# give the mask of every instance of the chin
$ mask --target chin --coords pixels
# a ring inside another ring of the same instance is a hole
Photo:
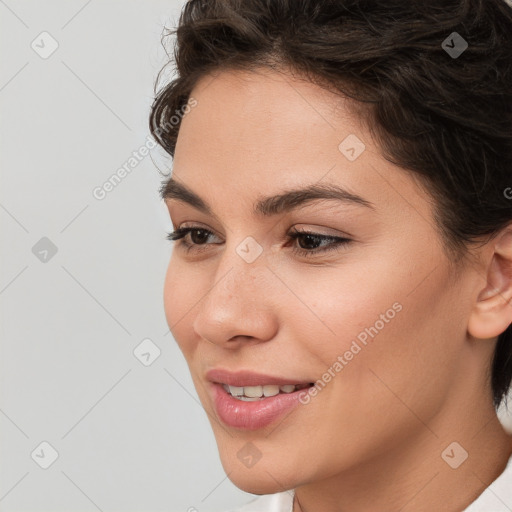
[[[287,490],[289,489],[278,484],[267,472],[263,474],[260,472],[257,474],[251,470],[247,470],[246,475],[242,475],[241,472],[232,472],[228,477],[234,485],[245,492],[257,495],[262,495],[273,494]],[[275,479],[279,480],[278,475]]]
[[[229,458],[225,461],[221,460],[225,473],[233,484],[240,489],[248,493],[260,495],[272,494],[295,488],[297,483],[296,474],[289,474],[272,465],[270,467],[261,460],[253,466],[248,468],[244,467],[237,459],[231,459]]]

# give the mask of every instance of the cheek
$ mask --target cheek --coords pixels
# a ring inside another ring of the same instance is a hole
[[[379,410],[389,406],[405,409],[403,403],[412,404],[423,401],[426,415],[430,415],[446,393],[457,365],[457,339],[461,339],[465,331],[463,314],[453,306],[457,290],[448,288],[448,269],[440,262],[435,271],[428,275],[436,265],[419,262],[399,265],[383,257],[365,266],[366,271],[341,271],[334,280],[332,273],[318,272],[309,279],[291,281],[301,284],[296,293],[308,306],[310,311],[300,304],[288,311],[290,322],[294,319],[295,330],[301,333],[300,337],[308,346],[307,350],[315,358],[317,372],[322,380],[335,383],[325,385],[337,390],[341,403],[353,402],[354,410],[368,409]]]
[[[457,373],[459,342],[464,334],[464,319],[457,312],[453,313],[453,300],[456,290],[446,288],[447,277],[439,267],[437,272],[415,289],[411,279],[403,276],[387,282],[370,296],[364,290],[352,295],[353,303],[351,308],[346,304],[350,313],[343,316],[345,322],[336,324],[340,332],[345,326],[347,334],[339,336],[343,343],[342,349],[347,350],[354,340],[361,349],[342,370],[343,377],[337,383],[340,401],[352,403],[351,409],[365,412],[353,418],[355,422],[364,419],[356,430],[365,431],[375,421],[389,421],[388,430],[411,423],[421,425],[415,416],[426,422],[436,414],[450,390]],[[396,310],[391,309],[394,303],[400,305]]]
[[[293,283],[293,292],[300,300],[290,296],[285,310],[281,310],[283,317],[283,324],[290,326],[296,331],[293,336],[307,345],[307,351],[316,355],[326,369],[340,357],[348,351],[347,357],[352,361],[364,359],[370,346],[386,336],[400,316],[404,316],[404,304],[410,300],[405,296],[409,289],[400,285],[405,276],[397,275],[397,267],[392,268],[395,274],[381,271],[376,264],[354,264],[334,268],[320,268],[299,273],[294,271],[281,273],[285,282]]]

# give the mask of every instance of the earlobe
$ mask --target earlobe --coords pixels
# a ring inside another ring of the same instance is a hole
[[[494,249],[490,262],[486,270],[487,283],[479,294],[474,305],[468,324],[468,331],[473,337],[483,339],[495,338],[505,331],[512,322],[512,230],[510,226],[493,241]]]

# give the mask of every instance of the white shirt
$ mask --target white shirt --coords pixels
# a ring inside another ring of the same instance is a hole
[[[512,511],[512,458],[511,456],[503,473],[496,479],[481,493],[479,497],[462,512],[508,512]],[[228,512],[292,512],[292,508],[294,492],[295,491],[291,490],[275,494],[259,496],[240,508],[235,509]]]

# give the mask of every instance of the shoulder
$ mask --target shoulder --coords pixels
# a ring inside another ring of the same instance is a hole
[[[258,496],[246,504],[238,508],[230,510],[226,512],[292,512],[293,495],[293,491],[287,491],[285,492],[269,495]]]

